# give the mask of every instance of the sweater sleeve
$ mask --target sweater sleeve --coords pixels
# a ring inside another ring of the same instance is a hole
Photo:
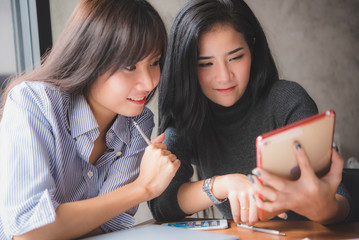
[[[177,193],[180,186],[185,183],[190,181],[193,174],[193,169],[190,162],[191,157],[185,146],[186,146],[180,139],[176,133],[175,129],[171,127],[165,130],[166,137],[164,142],[167,146],[167,149],[177,156],[177,158],[181,161],[181,165],[173,179],[166,190],[158,197],[148,202],[148,205],[154,218],[158,221],[168,221],[180,219],[186,216],[179,206],[177,199]]]

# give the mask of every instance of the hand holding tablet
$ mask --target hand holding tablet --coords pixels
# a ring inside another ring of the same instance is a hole
[[[335,114],[333,110],[328,110],[297,122],[261,135],[257,137],[256,145],[257,153],[257,168],[261,168],[272,174],[291,180],[295,180],[299,178],[300,172],[293,146],[294,142],[298,142],[305,151],[312,167],[318,177],[324,176],[329,170],[331,162],[331,157],[335,119]],[[268,213],[259,209],[259,219],[264,220],[277,215],[279,212]]]

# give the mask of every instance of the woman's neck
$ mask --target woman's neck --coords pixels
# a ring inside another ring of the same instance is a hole
[[[249,110],[251,106],[248,96],[244,95],[241,99],[239,99],[236,103],[229,107],[226,107],[215,103],[209,100],[208,101],[210,118],[211,118],[213,123],[222,125],[223,124],[231,124],[232,122],[236,122],[238,121],[246,115]]]
[[[108,110],[101,106],[99,106],[99,104],[86,97],[86,99],[96,120],[99,129],[100,135],[107,132],[109,130],[113,123],[117,115],[117,114]]]

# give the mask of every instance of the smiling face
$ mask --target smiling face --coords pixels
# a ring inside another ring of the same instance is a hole
[[[231,106],[239,100],[243,95],[247,87],[249,81],[251,64],[251,54],[247,43],[242,33],[233,30],[235,29],[229,25],[217,24],[212,27],[209,31],[202,34],[199,40],[199,50],[198,67],[197,67],[199,82],[204,95],[212,101],[220,105],[227,107]]]
[[[137,63],[136,65],[130,66],[116,72],[110,76],[110,72],[104,74],[95,82],[91,88],[87,97],[88,102],[94,114],[96,119],[104,118],[109,119],[113,119],[118,114],[130,117],[139,115],[143,111],[147,97],[154,88],[158,85],[160,78],[160,68],[159,64],[160,56],[150,56]]]

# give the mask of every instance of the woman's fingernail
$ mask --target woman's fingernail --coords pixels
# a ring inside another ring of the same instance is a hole
[[[251,195],[252,201],[253,199],[255,203],[256,201],[256,199],[254,195],[252,193]]]
[[[297,150],[301,150],[301,145],[298,143],[296,143],[295,146]]]
[[[254,184],[254,180],[251,174],[248,174],[248,177],[251,183]]]
[[[252,170],[252,174],[258,177],[261,175],[257,168],[256,168]]]
[[[338,147],[335,142],[333,142],[333,147],[336,152],[340,152],[339,151]]]

